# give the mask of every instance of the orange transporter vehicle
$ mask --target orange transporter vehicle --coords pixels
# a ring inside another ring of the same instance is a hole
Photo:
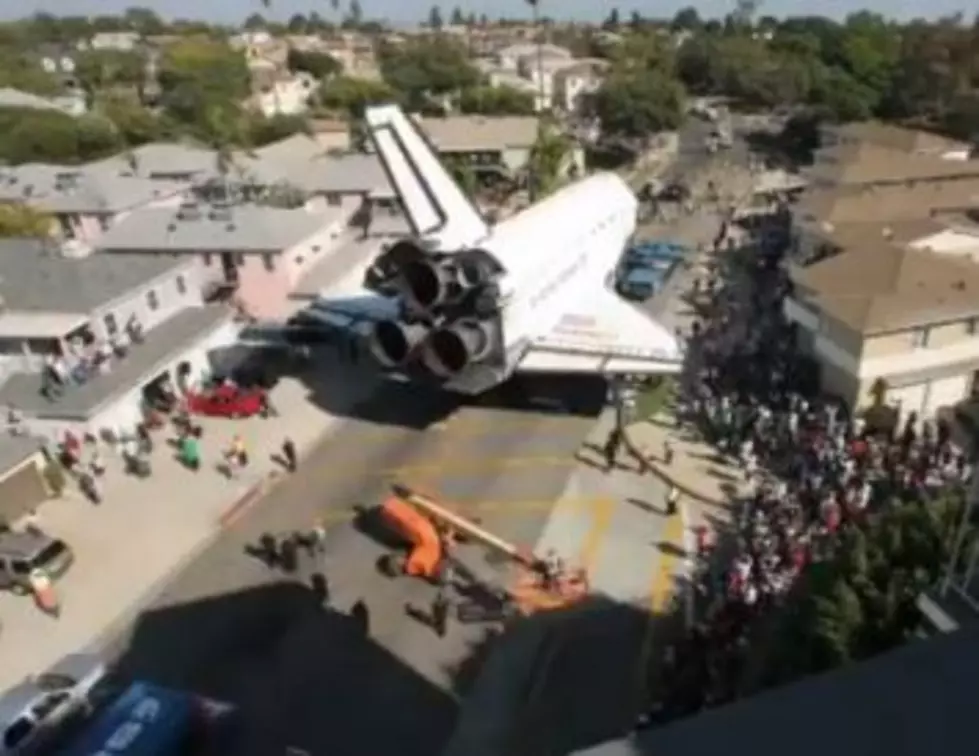
[[[397,552],[383,557],[380,565],[383,571],[392,577],[399,574],[435,581],[440,580],[451,545],[464,539],[481,545],[503,555],[522,570],[509,594],[523,613],[562,607],[580,600],[589,593],[585,571],[576,571],[569,575],[549,575],[545,565],[532,554],[509,543],[472,521],[442,506],[431,498],[396,484],[392,493],[379,508],[382,521],[410,545],[407,553]]]

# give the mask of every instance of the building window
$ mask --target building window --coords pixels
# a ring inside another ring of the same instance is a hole
[[[177,275],[175,282],[177,291],[181,296],[186,294],[187,290],[186,280],[183,275]]]
[[[913,348],[924,348],[928,346],[930,330],[926,328],[918,329],[912,332],[911,337],[911,344]]]
[[[275,261],[273,253],[263,253],[262,258],[264,267],[266,271],[271,272],[275,271]]]
[[[147,305],[151,311],[156,311],[159,307],[159,303],[157,295],[155,290],[150,290],[146,296],[146,301]]]
[[[118,324],[115,316],[112,312],[103,316],[103,321],[107,335],[111,338],[118,334]]]

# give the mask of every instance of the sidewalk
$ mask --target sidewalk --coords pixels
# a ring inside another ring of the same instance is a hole
[[[63,603],[61,618],[55,620],[38,612],[31,598],[0,593],[0,620],[4,626],[0,651],[0,691],[20,681],[25,675],[40,671],[64,655],[93,644],[113,627],[129,619],[162,586],[166,579],[205,548],[241,502],[253,501],[277,471],[271,458],[288,433],[301,451],[309,448],[340,421],[309,403],[310,388],[300,378],[284,378],[271,395],[281,416],[267,420],[205,421],[202,443],[202,469],[195,473],[183,468],[160,432],[152,458],[153,476],[145,481],[122,474],[120,461],[108,456],[104,503],[95,506],[75,492],[43,505],[38,514],[38,526],[69,543],[77,556],[74,565],[56,586]],[[370,393],[374,385],[352,369],[321,363],[310,368],[341,404],[352,404]],[[221,451],[236,432],[243,436],[252,458],[248,470],[231,481],[215,468],[221,462]]]

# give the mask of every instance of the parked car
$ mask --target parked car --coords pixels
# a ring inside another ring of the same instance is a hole
[[[624,266],[619,269],[616,281],[616,291],[623,297],[632,301],[641,302],[646,300],[653,296],[661,289],[665,279],[663,271],[648,266]]]
[[[193,414],[219,417],[238,418],[250,417],[262,413],[266,406],[266,392],[260,388],[245,388],[226,384],[210,390],[189,394],[187,398],[188,411]]]
[[[685,246],[674,242],[656,240],[658,241],[648,241],[635,244],[628,249],[626,253],[626,257],[643,258],[653,258],[673,261],[681,259],[686,255],[687,249]]]
[[[0,529],[0,588],[23,594],[30,592],[29,576],[34,569],[42,569],[51,579],[57,579],[65,573],[73,562],[73,553],[66,543],[45,533],[36,527],[31,527],[25,530],[19,531]]]
[[[42,674],[30,677],[0,695],[0,756],[35,756],[43,753],[60,752],[57,747],[66,730],[85,720],[95,707],[105,686],[107,671],[105,663],[96,656],[88,654],[72,654],[66,656]]]

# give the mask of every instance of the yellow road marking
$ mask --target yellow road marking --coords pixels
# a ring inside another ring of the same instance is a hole
[[[606,496],[592,501],[592,522],[587,533],[581,552],[581,567],[589,574],[598,557],[599,552],[615,512],[615,502]]]
[[[435,462],[407,465],[382,469],[377,472],[378,475],[421,475],[432,473],[449,474],[463,472],[473,472],[541,466],[559,467],[563,466],[572,467],[579,464],[573,455],[547,455],[535,456],[531,455],[519,457],[485,457],[457,458],[447,457]]]

